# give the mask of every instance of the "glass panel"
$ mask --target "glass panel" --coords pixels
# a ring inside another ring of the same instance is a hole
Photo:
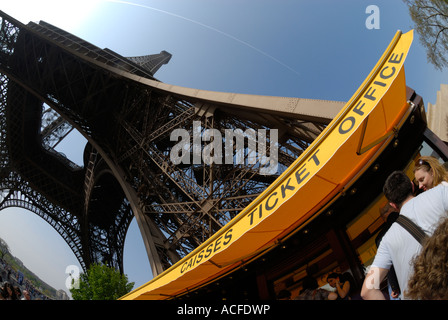
[[[438,151],[433,149],[428,143],[424,141],[416,157],[417,158],[419,158],[421,156],[432,156],[438,159],[440,163],[444,165],[446,167],[448,167],[448,162],[444,162],[441,156]]]
[[[302,289],[302,282],[303,278],[307,275],[307,268],[332,255],[332,249],[325,251],[315,258],[307,262],[307,263],[296,268],[292,271],[275,280],[273,283],[274,290],[276,297],[283,290],[287,290],[290,292],[293,299],[300,294],[300,292]],[[328,290],[330,288],[327,288],[326,276],[329,272],[334,270],[337,266],[337,262],[335,260],[334,262],[322,269],[317,271],[317,273],[312,275],[316,278],[318,283],[319,287],[323,287]]]

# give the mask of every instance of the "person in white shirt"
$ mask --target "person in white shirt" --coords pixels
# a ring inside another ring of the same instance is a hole
[[[411,262],[415,255],[417,255],[421,249],[421,245],[408,231],[398,224],[394,223],[383,237],[373,262],[362,286],[361,295],[364,300],[381,300],[385,298],[380,289],[380,284],[387,274],[391,266],[394,266],[401,291],[403,294],[402,299],[406,299],[405,293],[412,270]],[[414,185],[406,174],[400,171],[394,171],[387,179],[383,188],[383,192],[391,205],[403,215],[407,217],[423,229],[427,235],[431,235],[442,217],[446,217],[448,213],[448,186],[441,184],[426,191],[415,197],[413,195],[413,191]]]

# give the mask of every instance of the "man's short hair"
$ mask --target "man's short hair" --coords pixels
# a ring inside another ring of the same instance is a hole
[[[413,194],[413,190],[412,183],[410,179],[404,172],[400,171],[393,171],[386,180],[383,188],[383,192],[389,202],[393,203],[400,207],[404,201],[407,197]]]

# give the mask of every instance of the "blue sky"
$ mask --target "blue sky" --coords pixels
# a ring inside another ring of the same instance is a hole
[[[0,0],[0,9],[23,22],[44,20],[78,36],[102,48],[109,48],[124,56],[136,56],[168,51],[173,55],[169,64],[162,67],[155,76],[163,82],[198,89],[254,94],[347,101],[368,75],[397,31],[408,32],[412,27],[407,6],[400,0],[205,0],[144,0],[114,1],[88,0],[67,1],[55,0]],[[67,265],[79,265],[68,247],[55,231],[34,214],[18,209],[0,211],[0,237],[8,242],[13,254],[55,288],[65,290],[66,270]],[[416,35],[405,65],[407,84],[419,93],[426,103],[434,103],[441,83],[448,83],[448,70],[439,71],[426,62],[426,54]],[[130,280],[139,286],[152,278],[143,243],[134,222],[126,239],[124,269]],[[75,162],[80,163],[85,142],[75,134],[58,148]],[[367,29],[365,23],[370,14],[365,11],[370,4],[379,7],[379,29]]]

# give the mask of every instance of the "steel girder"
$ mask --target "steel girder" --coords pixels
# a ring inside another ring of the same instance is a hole
[[[193,90],[194,94],[182,94],[175,90],[160,89],[153,77],[119,55],[101,49],[45,23],[24,25],[2,13],[0,34],[1,114],[2,189],[8,192],[2,205],[24,207],[40,215],[64,237],[84,267],[99,261],[109,263],[122,270],[124,239],[132,217],[137,219],[148,254],[154,275],[159,274],[203,242],[234,217],[270,184],[301,154],[326,126],[342,104],[337,104],[327,116],[313,117],[297,108],[298,101],[289,99],[282,110],[261,109],[254,111],[253,106],[231,104],[241,96],[231,95],[228,104],[213,98],[201,98],[202,92]],[[210,151],[211,141],[227,143],[226,132],[266,132],[265,157],[273,156],[273,148],[278,152],[278,170],[272,174],[261,174],[263,157],[254,157],[250,136],[239,151],[233,144],[229,160],[240,156],[244,163],[207,163],[202,156],[219,154],[220,150]],[[53,150],[53,146],[73,126],[88,140],[84,156],[84,167],[76,167]],[[200,158],[200,162],[188,161],[174,163],[171,152],[178,142],[173,140],[171,134],[180,128],[189,138],[183,152]],[[42,125],[43,108],[50,108],[54,113],[47,125]],[[273,135],[273,129],[278,130],[278,140]],[[53,139],[45,139],[51,132]]]

